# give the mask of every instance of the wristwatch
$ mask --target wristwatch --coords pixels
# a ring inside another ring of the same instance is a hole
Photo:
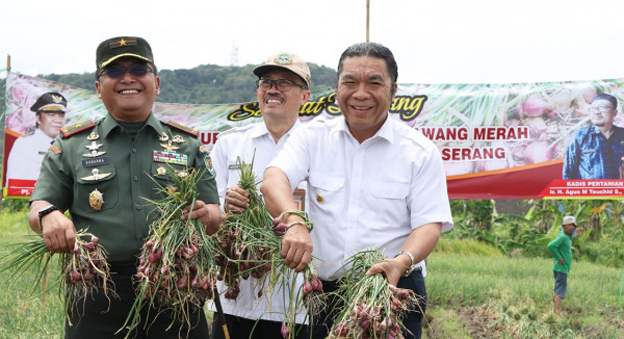
[[[53,205],[50,205],[43,208],[38,211],[38,215],[40,227],[43,229],[42,220],[43,217],[52,212],[57,210],[61,210],[59,208]]]
[[[404,272],[402,276],[405,277],[409,276],[414,270],[416,266],[414,265],[416,264],[414,256],[409,252],[405,251],[400,251],[395,257],[395,258],[400,255],[403,254],[409,257],[411,261],[411,263],[407,270]]]

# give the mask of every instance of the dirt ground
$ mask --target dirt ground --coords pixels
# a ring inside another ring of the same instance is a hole
[[[509,337],[508,330],[499,327],[496,316],[480,307],[466,307],[466,308],[450,310],[443,314],[434,318],[429,316],[423,328],[423,339],[491,339]],[[616,333],[614,333],[614,328],[610,320],[606,325],[602,323],[598,324],[592,323],[581,325],[578,318],[573,314],[568,314],[569,320],[576,329],[574,332],[570,332],[566,337],[575,338],[591,339],[598,338],[624,338],[624,320],[617,320]]]
[[[499,338],[500,334],[497,327],[490,328],[488,325],[493,320],[490,315],[484,312],[480,308],[474,307],[459,310],[459,315],[461,319],[463,319],[467,330],[470,334],[472,338],[483,338],[481,339]]]
[[[463,333],[463,337],[467,338],[492,339],[499,338],[501,334],[496,327],[491,328],[489,325],[493,320],[492,316],[478,307],[468,307],[460,310],[453,316],[460,320],[464,330],[459,330]],[[444,322],[448,319],[429,319],[425,331],[428,339],[454,339],[457,337],[457,333],[448,333],[447,324]]]

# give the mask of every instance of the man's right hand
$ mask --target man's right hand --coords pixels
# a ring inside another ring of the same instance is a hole
[[[311,254],[313,248],[309,231],[306,225],[296,224],[287,230],[282,239],[282,248],[281,255],[284,259],[284,264],[298,272],[302,271],[307,266],[311,259]]]
[[[248,192],[242,188],[238,186],[231,186],[226,192],[224,203],[224,210],[227,212],[242,213],[248,207],[249,203]]]
[[[564,258],[562,258],[556,262],[559,264],[563,264],[564,262]]]
[[[34,232],[42,234],[48,249],[53,253],[70,252],[74,250],[76,240],[75,235],[76,233],[74,223],[59,210],[44,215],[40,224],[38,213],[41,209],[51,205],[50,201],[36,200],[31,203],[28,221],[31,228]]]
[[[53,253],[70,252],[74,250],[76,240],[74,223],[60,211],[57,210],[44,216],[42,220],[42,234],[48,249]]]

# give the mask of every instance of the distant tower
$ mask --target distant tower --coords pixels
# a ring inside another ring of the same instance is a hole
[[[231,66],[238,66],[238,49],[235,44],[235,42],[234,41],[232,45],[231,60]]]

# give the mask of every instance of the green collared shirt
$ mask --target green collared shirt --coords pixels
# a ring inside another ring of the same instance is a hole
[[[30,200],[45,200],[64,210],[68,210],[77,230],[86,229],[100,238],[100,242],[109,253],[109,262],[119,264],[134,263],[147,236],[151,222],[157,218],[154,206],[145,199],[156,200],[164,198],[158,190],[169,182],[167,171],[183,169],[187,167],[205,171],[198,186],[199,199],[207,203],[219,204],[219,200],[213,170],[207,170],[208,154],[200,149],[201,144],[196,136],[159,121],[152,114],[133,140],[109,114],[92,127],[58,139],[44,158],[40,175]],[[97,199],[89,198],[100,191],[104,200],[99,211],[93,205],[97,206]]]

